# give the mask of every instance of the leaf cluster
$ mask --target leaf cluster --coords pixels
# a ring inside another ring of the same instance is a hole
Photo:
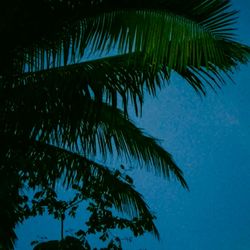
[[[142,235],[146,232],[152,232],[159,238],[159,234],[153,222],[155,218],[149,211],[142,199],[139,206],[144,207],[144,213],[142,208],[139,207],[140,214],[132,216],[133,217],[124,218],[115,212],[115,207],[113,195],[114,195],[114,191],[102,185],[97,178],[92,178],[90,186],[86,183],[78,184],[74,184],[72,188],[75,190],[73,198],[69,201],[59,200],[55,191],[49,188],[36,192],[33,197],[30,206],[25,205],[26,210],[24,209],[26,216],[36,216],[37,214],[41,215],[46,211],[55,218],[64,221],[68,216],[75,217],[79,206],[82,202],[87,202],[87,209],[89,212],[89,217],[85,223],[88,229],[77,231],[75,235],[77,236],[84,246],[88,245],[87,249],[91,249],[88,240],[88,235],[94,234],[99,235],[99,239],[104,242],[107,242],[107,248],[102,249],[121,249],[121,239],[118,237],[113,235],[112,231],[116,229],[129,229],[135,237]],[[113,175],[122,180],[133,190],[133,187],[131,182],[132,178],[127,175],[124,175],[117,171]],[[34,249],[40,249],[39,244]],[[139,193],[137,198],[140,199]],[[41,244],[44,246],[45,243],[39,243]],[[51,244],[50,240],[47,244]]]

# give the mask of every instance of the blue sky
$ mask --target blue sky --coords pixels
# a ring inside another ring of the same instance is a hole
[[[143,195],[150,206],[157,216],[156,223],[161,235],[160,243],[150,235],[135,240],[131,243],[124,243],[125,249],[137,250],[141,249],[155,250],[250,250],[250,124],[250,70],[249,65],[240,67],[235,73],[233,77],[236,84],[230,83],[216,94],[212,90],[208,90],[208,97],[200,98],[183,80],[175,76],[172,79],[171,84],[159,93],[156,99],[146,98],[142,120],[134,118],[138,127],[142,127],[153,136],[162,140],[162,144],[174,157],[179,166],[183,169],[191,192],[184,191],[174,180],[169,182],[144,171],[135,170],[131,173],[134,177],[138,189]],[[17,229],[19,240],[16,246],[16,250],[29,250],[31,241],[43,236],[50,238],[59,238],[58,222],[46,217],[28,221]],[[234,8],[240,10],[237,28],[238,40],[250,46],[250,2],[246,0],[233,1]],[[74,224],[78,225],[83,222],[75,221]],[[69,227],[73,228],[72,224],[68,223]]]

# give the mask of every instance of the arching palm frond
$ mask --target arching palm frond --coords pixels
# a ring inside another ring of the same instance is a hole
[[[174,70],[179,71],[184,69],[189,66],[194,67],[198,69],[205,66],[209,74],[210,64],[217,68],[219,74],[221,70],[226,71],[231,69],[239,63],[248,61],[249,57],[249,47],[237,43],[232,40],[231,35],[226,29],[231,22],[230,18],[223,19],[223,26],[220,30],[221,24],[214,23],[213,16],[208,19],[198,23],[185,17],[162,11],[141,10],[141,11],[120,11],[105,14],[95,19],[97,29],[88,34],[86,39],[93,52],[96,51],[106,51],[117,46],[119,53],[138,51],[142,51],[146,61],[150,60],[153,66],[163,64],[167,67],[169,71]],[[116,31],[119,20],[123,20],[120,26],[120,30]],[[104,33],[107,37],[105,40]],[[81,41],[78,42],[80,47]]]
[[[113,108],[118,106],[119,102],[123,104],[123,108],[126,114],[129,101],[131,101],[137,114],[138,113],[143,102],[144,92],[146,89],[150,94],[155,95],[157,88],[160,89],[164,78],[168,80],[170,76],[161,72],[162,65],[159,65],[157,75],[152,70],[152,65],[148,63],[143,62],[143,54],[137,55],[134,53],[131,54],[127,54],[107,57],[100,59],[92,60],[80,63],[34,72],[25,73],[17,77],[14,80],[15,91],[20,93],[20,86],[29,86],[34,88],[42,87],[47,89],[60,88],[61,93],[64,89],[68,90],[66,94],[75,92],[76,91],[82,91],[82,94],[96,100],[103,101],[112,104]],[[7,83],[5,84],[6,92],[10,89],[13,91],[11,86]]]
[[[117,210],[132,217],[144,218],[150,221],[150,230],[159,239],[159,234],[153,222],[153,217],[149,209],[142,196],[134,189],[133,185],[122,176],[102,165],[88,159],[80,155],[64,149],[48,144],[30,140],[20,140],[17,144],[16,138],[10,146],[14,147],[15,156],[15,160],[19,170],[19,174],[22,179],[27,181],[29,186],[33,188],[38,187],[50,187],[54,188],[57,182],[62,181],[64,186],[68,188],[72,187],[74,184],[82,186],[82,189],[89,190],[89,192],[105,193],[107,190],[112,196],[112,203]],[[12,214],[12,210],[8,211]],[[2,211],[5,212],[4,208]]]
[[[14,132],[9,130],[12,124],[22,138],[28,136],[34,140],[49,143],[87,155],[95,155],[99,152],[104,158],[109,154],[114,154],[123,155],[128,159],[135,159],[143,166],[147,166],[147,170],[153,170],[157,173],[165,177],[172,175],[181,183],[183,187],[188,187],[183,177],[183,173],[174,162],[171,155],[160,146],[156,139],[146,135],[138,128],[119,110],[104,103],[101,103],[79,95],[74,95],[74,103],[71,103],[71,98],[65,98],[61,103],[55,102],[55,99],[50,100],[50,94],[53,95],[52,89],[46,96],[33,94],[32,96],[24,94],[22,99],[16,101],[23,103],[26,108],[14,111],[10,110],[6,115],[5,126],[6,124],[6,135],[10,135]],[[40,102],[44,104],[37,109],[36,105]],[[29,136],[26,131],[29,131]]]
[[[198,91],[205,93],[205,83],[211,85],[215,80],[215,86],[223,83],[224,73],[231,70],[240,63],[245,63],[248,61],[250,52],[249,48],[234,41],[234,37],[232,25],[235,19],[236,11],[231,11],[229,1],[213,0],[215,1],[198,1],[191,6],[193,14],[189,11],[177,10],[176,5],[173,1],[163,2],[161,11],[156,9],[153,3],[150,10],[150,3],[145,3],[145,7],[139,7],[135,5],[134,9],[129,2],[127,8],[123,5],[119,6],[118,10],[105,12],[105,1],[103,1],[104,9],[102,14],[91,17],[87,17],[74,26],[74,29],[61,39],[57,45],[49,46],[35,50],[32,48],[30,52],[27,51],[27,58],[30,69],[39,70],[51,64],[55,67],[65,65],[71,61],[74,63],[77,55],[78,59],[87,54],[97,53],[101,54],[115,51],[118,53],[128,53],[136,52],[133,56],[134,61],[137,54],[139,57],[141,70],[148,69],[149,64],[156,75],[159,71],[159,68],[163,65],[165,72],[170,72],[173,70],[179,73],[186,73],[181,75]],[[189,68],[193,68],[198,72],[206,70],[206,77],[205,79],[197,74],[195,78]],[[199,83],[196,78],[198,76]]]

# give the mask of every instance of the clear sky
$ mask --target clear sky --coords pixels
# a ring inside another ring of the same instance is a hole
[[[143,171],[134,171],[133,175],[136,182],[137,189],[141,192],[150,206],[157,216],[156,223],[161,235],[160,243],[150,235],[134,240],[130,243],[124,242],[125,250],[246,250],[250,250],[250,97],[250,65],[240,67],[233,77],[236,84],[230,83],[216,94],[212,90],[208,90],[208,97],[200,98],[184,81],[177,77],[173,77],[171,84],[159,93],[157,99],[147,98],[145,104],[142,119],[135,119],[137,125],[144,128],[147,132],[157,138],[162,139],[162,144],[174,157],[179,166],[183,169],[191,192],[184,191],[175,181],[168,182]],[[54,239],[59,238],[59,227],[58,222],[46,217],[28,221],[17,229],[19,240],[16,246],[16,250],[29,250],[31,241],[43,236]],[[240,10],[238,24],[237,23],[239,40],[250,46],[250,0],[233,0],[234,8]],[[75,221],[78,226],[82,221]],[[75,228],[72,224],[68,228]]]

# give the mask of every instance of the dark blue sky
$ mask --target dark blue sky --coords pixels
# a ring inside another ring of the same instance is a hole
[[[161,241],[159,242],[149,235],[125,245],[127,250],[185,250],[250,250],[250,244],[250,94],[250,66],[242,66],[233,76],[236,84],[230,83],[216,94],[212,90],[208,90],[208,97],[200,98],[183,80],[177,77],[173,77],[170,85],[160,92],[157,99],[147,98],[145,103],[143,116],[141,120],[136,119],[136,123],[152,135],[162,140],[162,144],[174,157],[179,166],[183,169],[190,188],[190,192],[185,191],[174,181],[168,182],[149,173],[142,171],[134,171],[135,180],[138,189],[144,196],[151,208],[156,214],[158,218],[156,222],[161,235]],[[31,241],[43,236],[50,238],[59,238],[59,227],[58,222],[46,217],[28,221],[17,229],[19,240],[16,246],[16,250],[29,250]],[[240,10],[238,24],[237,23],[239,40],[250,46],[250,0],[233,0],[234,8]],[[74,221],[74,224],[68,223],[69,228],[79,227],[82,221]]]

